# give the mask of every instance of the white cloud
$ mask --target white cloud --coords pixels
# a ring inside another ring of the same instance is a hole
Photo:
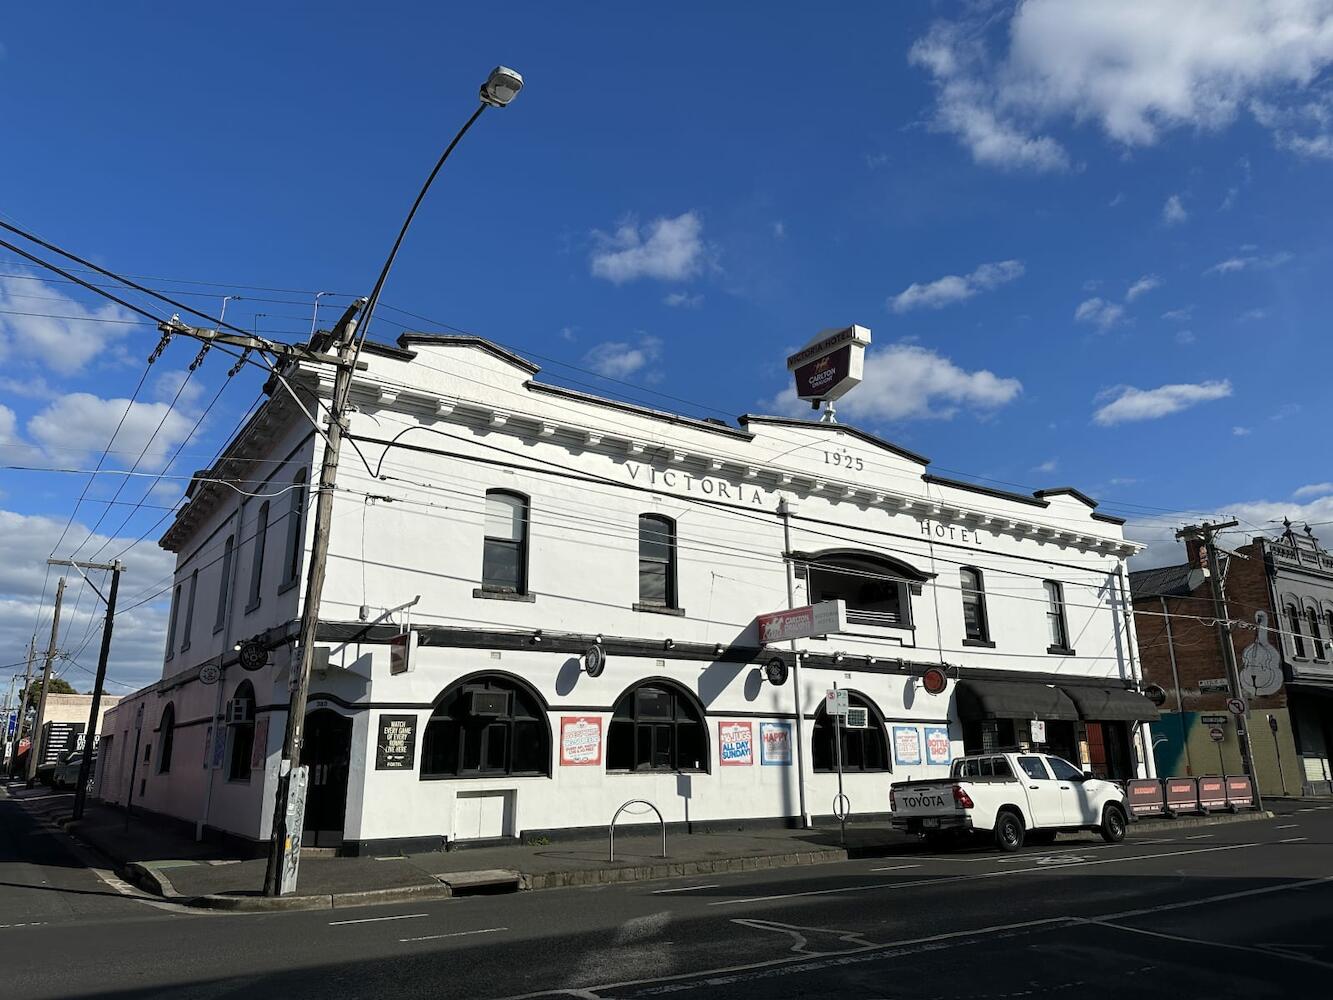
[[[38,614],[46,567],[45,562],[65,526],[66,516],[51,517],[0,510],[0,648],[15,652],[25,650]],[[111,649],[109,678],[137,687],[161,677],[168,593],[160,598],[118,616]],[[86,594],[80,603],[72,596],[80,581],[71,572],[70,590],[62,614],[61,651],[73,654],[85,668],[95,667],[98,648],[97,629],[104,610]],[[129,568],[122,586],[133,586],[132,593],[155,590],[169,582],[176,556],[157,547],[154,536],[131,548],[124,558]],[[95,551],[108,541],[107,554],[118,552],[136,540],[132,537],[111,539],[98,533],[84,547],[84,553]],[[63,659],[57,663],[67,679],[82,691],[88,691],[93,679]],[[59,555],[64,556],[88,535],[88,526],[77,520],[70,528]],[[46,591],[43,611],[49,615],[55,578]],[[107,688],[109,694],[127,694],[127,687],[113,682]],[[93,629],[88,645],[77,653],[90,625]]]
[[[1294,256],[1289,252],[1283,251],[1268,255],[1245,254],[1231,257],[1223,260],[1205,270],[1202,274],[1228,274],[1250,269],[1257,269],[1264,270],[1278,267],[1290,261]]]
[[[14,411],[5,405],[0,404],[0,446],[15,440],[16,418]]]
[[[91,309],[54,286],[41,281],[0,276],[0,354],[0,358],[13,358],[31,361],[63,374],[77,373],[127,335],[135,316],[116,304],[107,302]]]
[[[1142,277],[1132,284],[1127,291],[1125,297],[1127,302],[1132,302],[1141,296],[1161,286],[1164,282],[1157,275],[1149,274]]]
[[[966,371],[948,359],[928,349],[912,344],[897,343],[873,350],[866,358],[863,383],[837,404],[839,414],[854,422],[898,421],[922,419],[950,419],[963,410],[987,414],[1011,402],[1023,391],[1019,379],[1000,377],[987,370]],[[809,415],[809,404],[797,399],[794,388],[789,388],[764,404],[770,409],[794,415]]]
[[[703,294],[691,294],[683,292],[673,292],[664,297],[663,303],[671,307],[686,308],[698,308],[702,303],[704,299]]]
[[[702,267],[705,250],[702,234],[702,220],[696,212],[688,211],[674,218],[658,218],[642,228],[631,218],[621,223],[612,234],[599,231],[592,232],[595,248],[591,256],[591,274],[618,284],[642,278],[672,281],[685,280],[697,274]]]
[[[584,357],[584,363],[603,376],[622,379],[641,374],[654,379],[658,374],[650,369],[662,358],[662,341],[658,338],[642,334],[637,342],[604,342],[592,348]]]
[[[1123,318],[1124,314],[1123,306],[1095,296],[1080,303],[1075,312],[1074,319],[1078,322],[1088,323],[1096,326],[1103,332],[1118,324]]]
[[[1186,307],[1167,311],[1162,314],[1162,318],[1176,322],[1188,322],[1191,318],[1194,307],[1192,305]]]
[[[980,264],[972,273],[965,275],[948,275],[924,284],[914,283],[887,302],[894,312],[902,314],[915,308],[931,308],[936,309],[971,298],[981,292],[995,289],[1022,276],[1025,270],[1023,263],[1017,259]]]
[[[1252,432],[1250,428],[1242,426],[1233,426],[1232,431],[1233,436],[1249,436]]]
[[[77,463],[101,452],[124,415],[124,421],[115,437],[113,458],[123,460],[114,463],[127,468],[142,450],[146,449],[140,470],[158,470],[167,456],[190,432],[193,422],[180,408],[172,409],[164,402],[132,402],[127,399],[105,399],[86,393],[72,393],[57,398],[27,421],[27,435],[55,462]]]
[[[780,220],[772,223],[772,232],[775,238],[782,239],[786,237],[785,223]]]
[[[568,342],[573,342],[577,339],[576,334],[576,327],[564,326],[559,330],[559,336],[564,340]]]
[[[1246,544],[1255,536],[1277,537],[1282,532],[1281,521],[1288,517],[1298,528],[1305,523],[1322,526],[1314,528],[1317,538],[1322,530],[1325,542],[1333,538],[1327,525],[1333,518],[1333,496],[1323,496],[1304,504],[1291,501],[1249,500],[1222,506],[1212,513],[1191,514],[1189,520],[1195,522],[1200,519],[1217,520],[1235,518],[1241,522],[1240,527],[1228,531],[1225,537],[1228,548]],[[1125,525],[1125,537],[1148,544],[1149,549],[1133,558],[1131,568],[1135,570],[1185,562],[1184,547],[1174,537],[1175,532],[1187,522],[1179,517],[1133,519]]]
[[[1227,397],[1233,393],[1229,379],[1192,384],[1170,384],[1147,390],[1143,390],[1132,386],[1121,386],[1102,394],[1097,398],[1110,400],[1093,412],[1094,422],[1102,426],[1112,426],[1120,423],[1155,419],[1179,412],[1198,404]]]
[[[1163,222],[1167,225],[1176,225],[1187,221],[1188,215],[1182,203],[1180,196],[1172,193],[1165,202],[1162,211]]]
[[[1045,461],[1034,467],[1033,471],[1048,474],[1054,473],[1057,469],[1058,465],[1058,460],[1053,458]]]
[[[1333,482],[1323,482],[1303,486],[1293,491],[1292,496],[1295,498],[1316,497],[1333,496]]]
[[[1268,314],[1266,310],[1261,308],[1252,308],[1240,314],[1237,318],[1237,323],[1244,323],[1258,321],[1265,319]]]
[[[1056,123],[1094,123],[1111,140],[1128,147],[1151,146],[1173,129],[1219,130],[1248,109],[1284,148],[1309,156],[1333,155],[1333,141],[1320,119],[1322,101],[1301,96],[1333,61],[1333,5],[1324,0],[1120,0],[1113,3],[1060,0],[1022,0],[1005,23],[994,5],[972,5],[975,16],[959,22],[938,22],[911,48],[909,60],[929,72],[936,85],[935,127],[957,135],[979,163],[1042,170],[1067,168],[1070,157],[1058,140],[1040,131]],[[998,23],[1006,33],[1000,52],[992,53],[988,39]]]
[[[1189,345],[1195,343],[1197,339],[1192,330],[1187,329],[1178,331],[1175,336],[1176,342],[1183,345]]]

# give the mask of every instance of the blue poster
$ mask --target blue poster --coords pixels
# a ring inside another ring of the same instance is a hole
[[[924,730],[927,759],[928,763],[934,765],[948,765],[951,761],[951,746],[948,729],[944,726],[926,726]]]
[[[776,723],[764,722],[760,726],[761,765],[788,766],[792,763],[791,725],[787,723]]]
[[[895,762],[899,764],[912,765],[920,765],[922,761],[920,736],[918,729],[914,726],[895,726],[893,729]]]

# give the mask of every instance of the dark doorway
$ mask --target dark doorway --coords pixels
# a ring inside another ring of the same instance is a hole
[[[309,767],[309,775],[302,841],[304,847],[340,847],[343,841],[352,734],[352,720],[326,708],[308,712],[301,763]]]

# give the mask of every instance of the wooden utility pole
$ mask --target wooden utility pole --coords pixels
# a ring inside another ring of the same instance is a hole
[[[299,860],[301,829],[287,829],[287,798],[292,771],[299,766],[304,734],[304,719],[315,646],[321,597],[326,574],[334,492],[344,427],[345,406],[355,368],[357,315],[367,300],[361,299],[349,306],[334,331],[339,361],[332,390],[313,526],[313,539],[296,654],[300,661],[292,665],[291,690],[272,818],[272,835],[263,891],[270,897],[282,894],[282,874],[290,853]]]
[[[8,763],[8,772],[11,779],[15,776],[17,769],[18,748],[22,735],[30,697],[33,664],[36,656],[34,636],[30,643],[28,654],[23,686],[18,701],[19,714],[17,720],[15,737],[12,755]]]
[[[59,580],[54,603],[50,641],[45,658],[41,688],[37,710],[30,736],[30,750],[26,776],[29,787],[34,783],[38,762],[38,754],[46,700],[53,663],[56,655],[59,624],[66,579],[62,576]]]
[[[110,564],[48,559],[48,565],[65,565],[74,567],[82,575],[82,569],[106,570],[112,573],[109,595],[104,595],[84,576],[85,580],[107,607],[88,723],[84,735],[84,745],[73,809],[73,820],[81,818],[85,807],[87,788],[91,774],[91,763],[96,750],[96,739],[100,708],[107,669],[120,576],[124,568],[118,559]]]

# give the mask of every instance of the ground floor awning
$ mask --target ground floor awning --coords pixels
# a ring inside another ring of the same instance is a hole
[[[1157,721],[1160,716],[1159,708],[1143,695],[1125,688],[1073,685],[1061,688],[1077,707],[1079,715],[1085,721],[1117,721],[1148,722]]]
[[[958,715],[964,720],[1003,719],[1036,719],[1054,721],[1077,721],[1080,717],[1077,707],[1059,687],[1035,682],[967,679],[957,682]]]

